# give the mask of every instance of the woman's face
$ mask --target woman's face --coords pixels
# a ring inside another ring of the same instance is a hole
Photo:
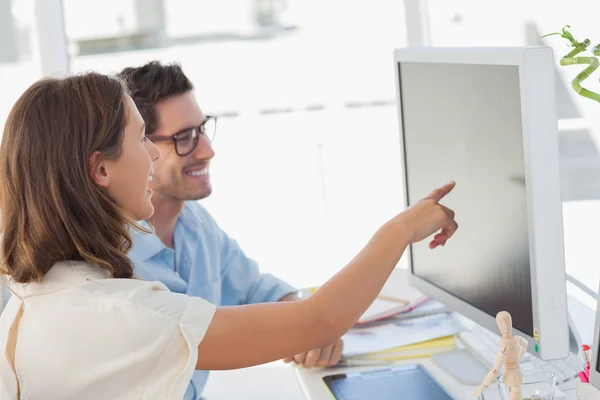
[[[112,199],[122,208],[134,216],[136,220],[145,220],[152,216],[154,208],[150,200],[153,192],[148,187],[148,182],[152,179],[153,167],[153,162],[159,158],[160,151],[145,135],[145,127],[144,122],[131,97],[125,95],[125,103],[127,122],[124,133],[121,155],[116,161],[104,160],[100,161],[94,169],[93,173],[96,183],[106,188]]]

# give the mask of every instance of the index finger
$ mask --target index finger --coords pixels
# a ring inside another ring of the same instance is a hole
[[[453,181],[448,183],[443,186],[432,191],[426,198],[427,199],[431,199],[436,201],[437,202],[441,201],[455,186],[455,181],[454,183]]]

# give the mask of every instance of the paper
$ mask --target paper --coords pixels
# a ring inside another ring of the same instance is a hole
[[[379,299],[376,299],[367,310],[361,317],[357,323],[364,323],[373,321],[378,319],[387,317],[408,310],[412,307],[410,305],[402,304],[397,302]]]
[[[462,326],[450,315],[444,314],[397,321],[391,320],[387,323],[378,325],[371,327],[359,327],[351,329],[343,338],[344,342],[344,349],[343,356],[349,357],[427,341],[456,334],[463,330]]]
[[[380,294],[384,298],[377,298],[356,323],[361,324],[368,323],[393,316],[401,313],[409,311],[428,300],[428,297],[408,284],[408,271],[401,269],[395,269],[382,289]],[[386,297],[401,299],[404,303],[396,301],[389,301]]]
[[[410,358],[428,357],[435,353],[448,352],[456,349],[456,342],[455,335],[441,338],[415,344],[393,348],[376,352],[355,356],[349,359],[359,360],[395,361]]]

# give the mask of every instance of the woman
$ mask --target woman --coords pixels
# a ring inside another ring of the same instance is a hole
[[[201,299],[169,292],[162,284],[134,279],[132,265],[126,255],[131,245],[129,229],[141,229],[134,221],[150,218],[153,212],[147,181],[152,180],[152,163],[160,156],[156,147],[145,137],[143,121],[122,83],[110,77],[93,73],[61,79],[45,79],[31,86],[18,100],[8,117],[0,150],[0,215],[2,272],[10,276],[13,295],[0,319],[0,343],[5,350],[0,358],[0,394],[3,399],[181,399],[194,369],[233,369],[259,364],[327,345],[347,331],[375,299],[406,247],[439,231],[430,244],[431,249],[444,244],[457,228],[452,211],[438,203],[455,185],[450,183],[383,225],[361,252],[311,297],[302,301],[217,308]]]

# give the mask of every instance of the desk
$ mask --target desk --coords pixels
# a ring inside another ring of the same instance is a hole
[[[328,369],[306,369],[298,368],[282,363],[273,363],[268,365],[229,371],[221,371],[211,372],[204,394],[207,400],[233,400],[237,399],[252,400],[332,400],[332,396],[322,382],[322,376],[349,371],[345,368]],[[451,377],[434,365],[428,357],[411,361],[423,364],[439,383],[456,399],[470,399],[474,388],[460,385]],[[497,388],[493,386],[485,391],[485,400],[494,400],[499,399]],[[370,368],[354,368],[352,370],[357,371]]]
[[[349,371],[349,369],[305,369],[293,367],[282,363],[274,363],[268,365],[230,371],[221,371],[211,372],[204,394],[207,400],[311,400],[332,400],[332,396],[322,382],[322,376]],[[404,363],[421,363],[454,399],[472,399],[471,394],[475,388],[461,385],[431,362],[429,358],[405,361]],[[494,384],[484,392],[484,400],[500,400],[497,388]],[[353,371],[365,370],[370,368],[354,368]]]
[[[323,376],[352,371],[368,370],[378,367],[366,367],[358,368],[317,369],[307,369],[295,368],[295,372],[297,376],[300,387],[306,399],[311,400],[333,400],[332,396],[322,381]],[[428,358],[415,359],[400,361],[395,364],[397,365],[418,363],[423,365],[431,375],[444,389],[453,399],[460,400],[473,400],[472,395],[476,388],[475,386],[469,386],[461,384],[434,363]],[[483,400],[501,400],[501,398],[496,384],[491,384],[483,393]],[[575,392],[571,391],[564,393],[557,387],[555,394],[555,399],[564,399],[565,393],[568,400],[575,400]]]
[[[332,400],[332,396],[322,382],[322,376],[344,372],[350,370],[339,368],[326,370],[322,369],[301,369],[280,362],[262,366],[230,371],[220,371],[212,372],[204,392],[206,400]],[[419,363],[425,366],[429,372],[452,397],[458,400],[470,400],[475,388],[460,384],[438,367],[428,358],[422,358],[397,363]],[[484,391],[484,400],[501,400],[496,386],[493,385]],[[574,389],[566,392],[568,400],[575,399]],[[353,368],[353,372],[370,368]]]
[[[207,400],[306,400],[301,389],[294,372],[296,368],[281,361],[264,365],[236,370],[211,372],[203,394]]]

